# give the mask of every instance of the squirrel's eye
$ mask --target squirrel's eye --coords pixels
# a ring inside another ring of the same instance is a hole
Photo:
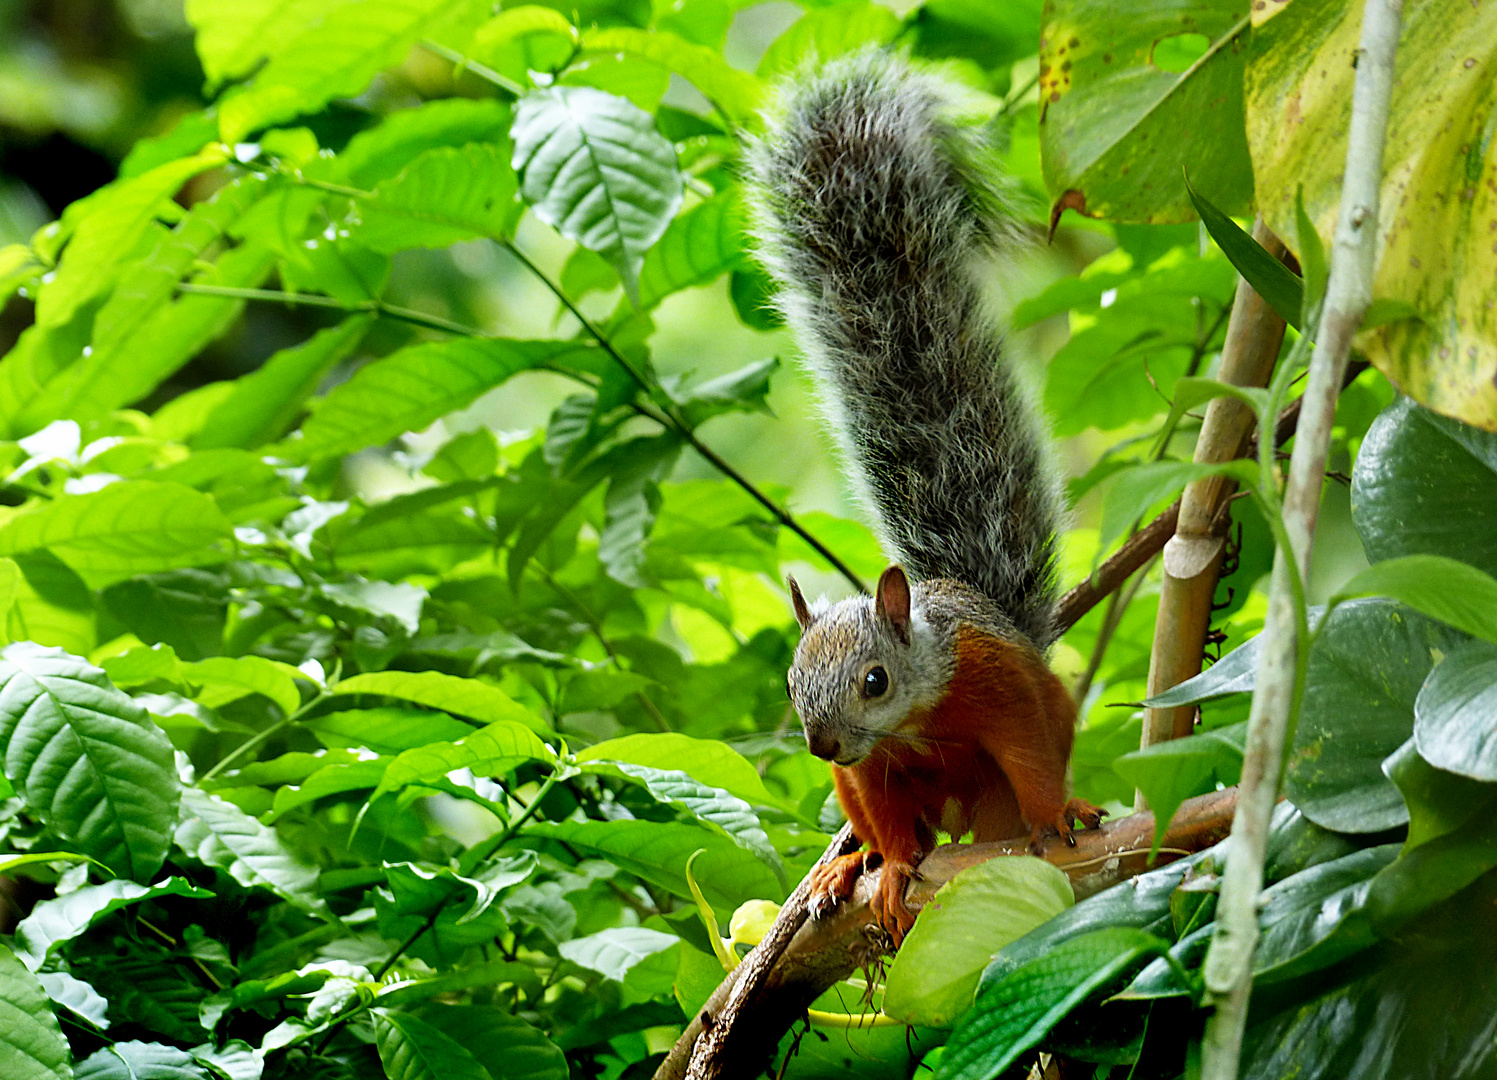
[[[889,683],[887,672],[880,666],[875,666],[868,671],[864,677],[862,693],[865,698],[872,698],[881,696],[887,691]]]

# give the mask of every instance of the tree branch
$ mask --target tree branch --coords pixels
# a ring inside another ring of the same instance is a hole
[[[1236,1080],[1252,984],[1251,960],[1258,936],[1258,908],[1270,820],[1282,771],[1285,747],[1302,669],[1302,601],[1294,588],[1307,577],[1333,419],[1352,341],[1369,305],[1375,262],[1382,161],[1401,18],[1401,0],[1368,0],[1363,11],[1341,199],[1323,310],[1319,323],[1285,497],[1282,532],[1288,544],[1277,549],[1243,763],[1241,808],[1236,817],[1220,895],[1216,930],[1202,971],[1209,1001],[1217,1007],[1207,1022],[1202,1061],[1203,1080]]]
[[[861,874],[852,898],[821,919],[805,919],[805,882],[786,903],[770,935],[731,973],[693,1019],[655,1075],[655,1080],[684,1080],[688,1075],[706,1080],[745,1080],[758,1074],[780,1039],[822,992],[888,951],[888,939],[869,911],[868,901],[878,886],[879,871]],[[1079,901],[1145,871],[1153,835],[1153,814],[1134,814],[1096,829],[1077,833],[1074,849],[1055,839],[1047,845],[1042,857],[1068,874]],[[1235,787],[1190,799],[1180,806],[1160,847],[1163,861],[1210,847],[1227,836],[1236,800]],[[912,883],[905,903],[916,912],[956,873],[995,857],[1028,853],[1027,837],[999,843],[941,845],[920,863],[922,879]],[[851,850],[850,830],[844,829],[823,859]],[[754,982],[740,989],[741,979]],[[798,929],[783,933],[793,923]]]

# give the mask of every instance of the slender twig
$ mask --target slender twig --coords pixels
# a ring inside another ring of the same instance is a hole
[[[1236,1080],[1252,985],[1251,961],[1258,934],[1258,913],[1269,824],[1281,777],[1287,734],[1303,678],[1303,601],[1290,594],[1293,585],[1307,576],[1335,406],[1354,335],[1368,307],[1375,264],[1382,163],[1402,7],[1401,0],[1368,0],[1363,12],[1340,206],[1323,310],[1318,329],[1285,496],[1280,532],[1284,539],[1277,551],[1244,757],[1239,803],[1222,883],[1215,933],[1202,971],[1209,1002],[1216,1007],[1206,1024],[1201,1071],[1204,1080]]]
[[[420,43],[423,48],[456,64],[460,69],[469,71],[503,90],[512,96],[519,97],[527,93],[527,89],[519,83],[447,46],[429,39],[423,39]]]
[[[327,698],[330,693],[326,690],[322,690],[290,715],[252,736],[232,750],[207,771],[200,779],[200,783],[209,781],[224,771],[232,764],[280,732],[303,719],[310,710]]]
[[[242,299],[280,302],[292,307],[299,304],[342,311],[352,314],[371,314],[384,316],[414,325],[466,337],[480,337],[485,336],[476,329],[438,316],[391,304],[375,299],[351,304],[322,294],[296,293],[280,290],[235,287],[185,282],[177,284],[178,291],[184,293]]]

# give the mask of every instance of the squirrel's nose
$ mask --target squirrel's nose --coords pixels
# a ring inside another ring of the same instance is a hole
[[[840,751],[840,744],[837,738],[829,733],[808,733],[807,737],[809,750],[817,757],[828,761],[833,760],[837,757]]]

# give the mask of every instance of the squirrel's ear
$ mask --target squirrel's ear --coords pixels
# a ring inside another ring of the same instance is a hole
[[[888,621],[901,641],[906,644],[910,643],[911,599],[910,587],[906,574],[899,565],[889,566],[881,575],[875,589],[875,609],[878,616]]]
[[[792,604],[795,616],[803,632],[809,628],[814,620],[798,584],[793,576],[787,575],[787,582],[791,596]]]

